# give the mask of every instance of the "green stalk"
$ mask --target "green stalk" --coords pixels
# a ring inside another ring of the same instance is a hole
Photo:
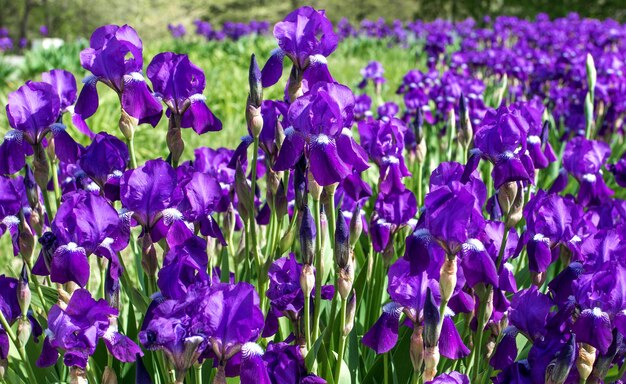
[[[251,200],[250,205],[251,209],[249,221],[249,226],[248,230],[250,234],[250,237],[252,249],[252,254],[255,259],[258,266],[260,265],[259,255],[257,249],[257,243],[256,228],[254,214],[254,198],[256,189],[257,167],[258,157],[259,141],[259,137],[255,136],[253,144],[253,154],[251,168],[252,166],[251,175]],[[262,272],[259,269],[258,273]]]
[[[137,168],[137,163],[136,154],[134,146],[134,137],[130,137],[132,138],[126,139],[130,157],[130,168],[133,169]]]
[[[417,163],[417,200],[418,206],[422,206],[423,196],[423,166],[418,160]]]
[[[11,327],[5,317],[2,311],[0,311],[0,322],[5,330],[10,339],[17,348],[21,359],[26,367],[28,375],[28,381],[36,383],[37,382],[35,379],[36,376],[31,365],[31,360],[27,357],[25,349],[23,345],[22,346]]]
[[[195,378],[196,384],[201,384],[202,382],[202,365],[195,367]]]
[[[335,231],[336,223],[336,215],[335,202],[334,197],[336,188],[329,188],[333,191],[329,195],[328,209],[329,213],[327,216],[328,218],[328,224],[330,244],[334,246]]]
[[[321,311],[321,290],[323,275],[324,273],[322,263],[322,234],[321,225],[320,202],[319,200],[313,200],[313,210],[316,228],[316,239],[315,262],[316,273],[315,280],[315,299],[313,327],[312,334],[313,340],[317,340],[319,333],[319,326]]]
[[[55,196],[56,200],[57,209],[58,209],[61,199],[61,194],[62,196],[58,175],[58,160],[51,160],[52,178],[54,189]]]
[[[346,314],[347,300],[342,300],[341,304],[340,317],[340,325],[339,330],[340,334],[339,339],[339,347],[337,352],[338,354],[337,360],[335,368],[335,373],[334,380],[338,384],[340,376],[342,363],[344,357],[346,336],[343,331],[345,326],[346,318]]]
[[[306,343],[307,351],[310,351],[312,343],[311,340],[310,314],[310,297],[305,297],[304,302],[304,330]]]

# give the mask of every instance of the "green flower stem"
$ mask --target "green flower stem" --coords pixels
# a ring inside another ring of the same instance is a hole
[[[305,297],[304,304],[304,329],[305,337],[307,352],[310,351],[312,343],[311,340],[310,314],[310,297]]]
[[[334,197],[336,188],[329,188],[333,191],[329,193],[328,210],[329,214],[327,215],[328,221],[328,226],[330,243],[334,248],[334,242],[336,222],[336,213],[335,202]]]
[[[53,183],[57,209],[59,207],[61,199],[61,194],[62,196],[58,175],[58,159],[54,159],[56,160],[51,160],[51,164],[52,178]]]
[[[315,266],[316,270],[315,275],[315,299],[313,327],[312,334],[313,340],[317,340],[319,333],[319,327],[321,311],[321,293],[322,281],[324,272],[322,262],[322,234],[321,225],[320,202],[319,200],[313,200],[313,211],[315,220],[316,232]]]
[[[346,316],[347,300],[341,300],[340,320],[340,324],[339,331],[340,332],[339,339],[339,344],[337,352],[338,354],[337,360],[335,368],[335,373],[334,380],[337,384],[339,381],[343,358],[344,358],[346,337],[344,333],[344,329],[346,321]]]
[[[136,154],[134,146],[134,137],[132,137],[126,140],[129,152],[130,158],[130,168],[133,169],[137,168],[137,163]]]
[[[255,221],[254,208],[254,199],[256,188],[258,154],[259,144],[259,138],[257,135],[254,139],[253,146],[251,178],[251,197],[252,201],[250,203],[251,210],[249,220],[249,225],[248,229],[250,236],[252,250],[252,254],[259,268],[257,272],[260,274],[260,256],[257,247],[258,247]]]

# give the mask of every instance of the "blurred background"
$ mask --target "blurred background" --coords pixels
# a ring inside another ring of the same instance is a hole
[[[626,20],[626,3],[622,0],[388,0],[315,0],[311,1],[291,0],[284,1],[262,0],[187,0],[181,1],[156,0],[0,0],[0,27],[7,27],[14,39],[31,38],[37,35],[40,25],[47,26],[49,35],[63,38],[88,37],[93,29],[100,25],[114,23],[120,24],[131,23],[145,40],[167,35],[167,23],[182,23],[189,26],[196,18],[219,25],[226,21],[245,22],[252,20],[266,20],[273,22],[281,19],[290,11],[302,5],[308,5],[327,10],[328,17],[334,22],[345,16],[352,22],[368,19],[385,18],[388,22],[397,19],[404,21],[444,19],[459,20],[471,17],[480,22],[484,16],[507,15],[532,19],[537,13],[546,13],[552,18],[564,16],[571,12],[578,12],[581,16],[604,19],[610,17],[622,22]]]

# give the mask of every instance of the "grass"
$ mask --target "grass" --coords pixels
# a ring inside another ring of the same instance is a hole
[[[183,160],[193,157],[193,149],[200,146],[218,147],[222,146],[234,148],[238,144],[241,137],[247,134],[245,119],[245,105],[248,91],[247,76],[250,54],[255,53],[262,66],[276,45],[271,37],[249,37],[236,42],[177,41],[172,39],[144,43],[144,68],[148,65],[153,56],[162,51],[171,51],[188,54],[192,62],[201,67],[206,74],[206,88],[204,93],[207,99],[207,104],[223,123],[223,131],[198,136],[191,130],[184,130],[183,136],[186,144]],[[350,39],[340,43],[337,51],[329,57],[329,67],[336,80],[357,90],[356,86],[361,79],[360,70],[371,60],[378,60],[383,64],[388,82],[383,89],[383,100],[400,102],[401,98],[394,93],[405,73],[415,65],[416,48],[407,49],[395,46],[388,46],[388,42],[359,39]],[[28,79],[39,80],[41,72],[55,68],[65,69],[74,73],[80,86],[80,81],[88,74],[80,67],[79,53],[85,42],[69,43],[59,51],[31,51],[25,55],[26,67],[0,88],[0,103],[6,104],[7,94],[16,89]],[[119,103],[115,93],[103,85],[99,85],[100,106],[95,115],[87,121],[94,132],[104,131],[122,137],[117,127],[119,116]],[[167,151],[165,140],[167,120],[163,119],[155,129],[148,126],[140,126],[135,138],[139,162],[159,156],[166,157]],[[289,71],[286,63],[283,77],[277,85],[265,90],[264,99],[282,99],[284,86]],[[0,133],[4,134],[9,128],[4,112],[0,117]],[[84,138],[71,126],[71,134],[86,145]],[[68,118],[65,123],[71,125]]]

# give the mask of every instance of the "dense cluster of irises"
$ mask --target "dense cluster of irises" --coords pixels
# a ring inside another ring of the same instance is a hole
[[[244,383],[581,383],[621,382],[626,369],[626,265],[624,261],[626,162],[622,121],[626,112],[623,26],[575,18],[529,22],[499,17],[490,29],[477,29],[470,23],[430,23],[423,29],[425,68],[408,71],[397,90],[405,105],[382,101],[381,88],[390,84],[380,63],[373,61],[363,68],[357,93],[333,79],[330,57],[341,40],[323,11],[303,6],[275,25],[273,32],[278,44],[261,69],[252,54],[245,112],[248,133],[236,149],[195,147],[193,159],[185,159],[181,129],[191,128],[200,135],[224,128],[204,99],[205,73],[185,55],[161,52],[144,68],[141,40],[130,25],[98,27],[79,59],[89,73],[80,90],[72,73],[55,68],[9,94],[6,111],[11,128],[0,145],[0,228],[11,237],[14,253],[23,266],[17,277],[0,276],[0,372],[8,383],[52,382],[223,383],[232,376]],[[168,157],[137,162],[134,139],[138,124],[156,124],[168,118]],[[98,108],[99,92],[115,92],[120,102],[119,138],[89,125]],[[285,76],[284,100],[263,100],[263,89],[276,85]],[[369,94],[379,101],[375,114]]]
[[[247,23],[237,22],[225,22],[220,29],[215,28],[210,22],[197,19],[193,22],[195,29],[195,34],[202,37],[208,41],[214,41],[231,40],[236,41],[245,36],[254,35],[267,35],[270,31],[270,22],[266,21],[258,21],[254,20]],[[187,33],[185,26],[180,23],[176,24],[169,24],[168,28],[173,38],[178,39],[183,38]]]

